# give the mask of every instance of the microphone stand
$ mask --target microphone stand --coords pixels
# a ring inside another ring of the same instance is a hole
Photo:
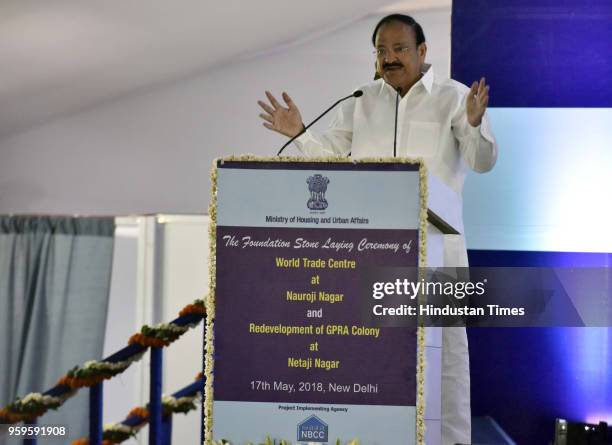
[[[395,109],[395,115],[394,132],[393,153],[393,157],[397,157],[396,145],[397,147],[397,128],[398,114],[399,100],[401,89],[402,88],[398,87],[396,88],[395,88],[397,95],[396,94]]]
[[[297,134],[288,140],[281,148],[278,152],[276,156],[280,156],[281,154],[288,145],[300,136],[305,133],[308,128],[309,128],[319,120],[326,114],[340,103],[348,99],[353,97],[357,98],[363,96],[363,91],[358,90],[353,93],[347,96],[342,98],[337,101],[327,109],[308,125],[303,127],[303,129]]]

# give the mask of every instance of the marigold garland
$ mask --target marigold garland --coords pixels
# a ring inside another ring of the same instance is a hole
[[[56,409],[63,404],[65,400],[74,395],[74,392],[69,392],[60,397],[55,397],[38,393],[30,393],[22,398],[18,398],[6,407],[0,410],[0,423],[5,423],[30,422],[34,419],[44,414],[50,409]]]
[[[123,372],[133,363],[141,359],[145,351],[135,355],[124,361],[118,362],[94,361],[88,361],[81,367],[76,366],[58,381],[58,385],[64,385],[74,389],[93,386],[103,381],[111,378]]]
[[[199,299],[186,306],[179,312],[179,316],[183,317],[183,316],[192,314],[205,315],[206,311],[204,300]]]
[[[172,323],[163,323],[153,327],[146,325],[142,327],[140,332],[131,336],[128,342],[129,345],[135,344],[139,344],[144,347],[166,347],[175,341],[192,327],[196,326],[200,322],[182,326]],[[204,300],[199,299],[184,307],[179,313],[179,317],[195,314],[205,316],[206,310]]]
[[[139,344],[145,347],[155,347],[160,348],[168,346],[171,342],[153,338],[149,338],[145,335],[141,333],[138,333],[131,336],[128,343],[130,345],[135,344]]]
[[[82,367],[76,366],[65,375],[60,378],[57,385],[64,386],[72,390],[58,397],[44,396],[39,393],[30,393],[22,399],[18,399],[0,410],[0,423],[11,424],[24,421],[30,422],[46,413],[50,409],[57,409],[80,388],[93,386],[103,381],[111,378],[123,372],[133,363],[141,358],[144,351],[122,362],[88,361]],[[129,339],[128,344],[139,344],[144,347],[166,347],[191,328],[199,325],[199,321],[183,326],[172,323],[159,325],[155,327],[143,326],[140,333],[135,334]],[[206,313],[204,300],[199,299],[184,307],[179,313],[180,317],[187,315],[200,315],[205,318]],[[24,404],[24,400],[30,404]]]
[[[188,396],[177,398],[173,396],[162,396],[162,412],[164,416],[176,413],[181,413],[185,414],[197,408],[195,403],[199,398],[199,392],[192,396]]]
[[[166,347],[176,340],[186,332],[187,332],[191,325],[185,326],[179,326],[172,323],[164,323],[153,327],[145,325],[141,328],[141,332],[133,335],[129,340],[128,345],[137,344],[146,347]]]
[[[142,327],[140,332],[131,336],[128,342],[129,345],[135,344],[139,344],[144,347],[165,347],[175,341],[191,328],[197,326],[198,322],[183,326],[173,323],[163,323],[153,327],[146,325]],[[206,312],[205,303],[201,298],[184,307],[179,313],[179,317],[195,314],[205,316]]]
[[[135,436],[144,424],[133,426],[126,425],[122,423],[117,423],[113,424],[108,424],[104,426],[103,431],[103,440],[106,440],[114,444],[118,444],[123,442]]]
[[[0,424],[10,424],[22,422],[30,423],[34,419],[38,417],[43,415],[47,410],[36,411],[28,414],[15,414],[11,412],[5,408],[0,410]]]
[[[144,421],[136,426],[130,426],[122,423],[108,424],[103,427],[103,436],[102,445],[114,445],[119,444],[135,436],[138,432],[148,421]],[[79,438],[71,442],[71,445],[89,445],[89,440],[86,438]]]
[[[116,445],[134,437],[142,427],[142,425],[133,427],[119,423],[114,423],[112,424],[104,425],[104,429],[102,433],[102,445]],[[73,440],[70,445],[89,445],[89,439],[82,437],[82,438]]]
[[[131,426],[121,422],[112,424],[105,425],[103,429],[103,445],[119,444],[135,436],[142,427],[147,424],[150,416],[149,410],[144,407],[134,407],[128,414],[127,419],[134,418],[138,418],[141,420],[137,425]],[[175,413],[186,413],[196,408],[195,402],[199,397],[199,391],[196,395],[177,398],[173,396],[162,396],[162,414],[165,416]],[[80,438],[72,442],[71,445],[89,445],[88,439],[84,438]]]
[[[89,440],[85,438],[78,438],[80,439],[76,439],[71,442],[71,445],[89,445]],[[102,445],[115,445],[115,443],[108,440],[104,440],[103,438]]]
[[[150,414],[148,410],[148,409],[141,407],[134,407],[128,414],[127,418],[134,417],[138,417],[142,419],[148,419]]]

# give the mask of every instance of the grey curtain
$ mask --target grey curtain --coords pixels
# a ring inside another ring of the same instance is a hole
[[[100,360],[102,355],[109,294],[114,234],[114,218],[31,217],[17,216],[0,216],[0,405],[5,406],[18,396],[22,397],[30,392],[43,392],[56,384],[59,378],[72,367],[93,359]],[[50,412],[38,420],[40,424],[61,424],[69,426],[70,439],[86,436],[88,415],[87,390],[81,390],[78,395],[68,400],[58,412]],[[45,439],[45,443],[69,443],[67,439],[52,441]]]

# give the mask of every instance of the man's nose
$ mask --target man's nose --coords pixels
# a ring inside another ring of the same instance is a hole
[[[398,61],[398,59],[397,54],[393,51],[389,51],[389,52],[385,54],[383,58],[383,62],[384,64],[391,63]]]

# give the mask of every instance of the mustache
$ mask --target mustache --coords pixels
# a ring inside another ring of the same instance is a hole
[[[403,68],[403,64],[402,64],[399,62],[394,62],[390,63],[384,63],[383,65],[383,69],[385,70],[392,67]]]

